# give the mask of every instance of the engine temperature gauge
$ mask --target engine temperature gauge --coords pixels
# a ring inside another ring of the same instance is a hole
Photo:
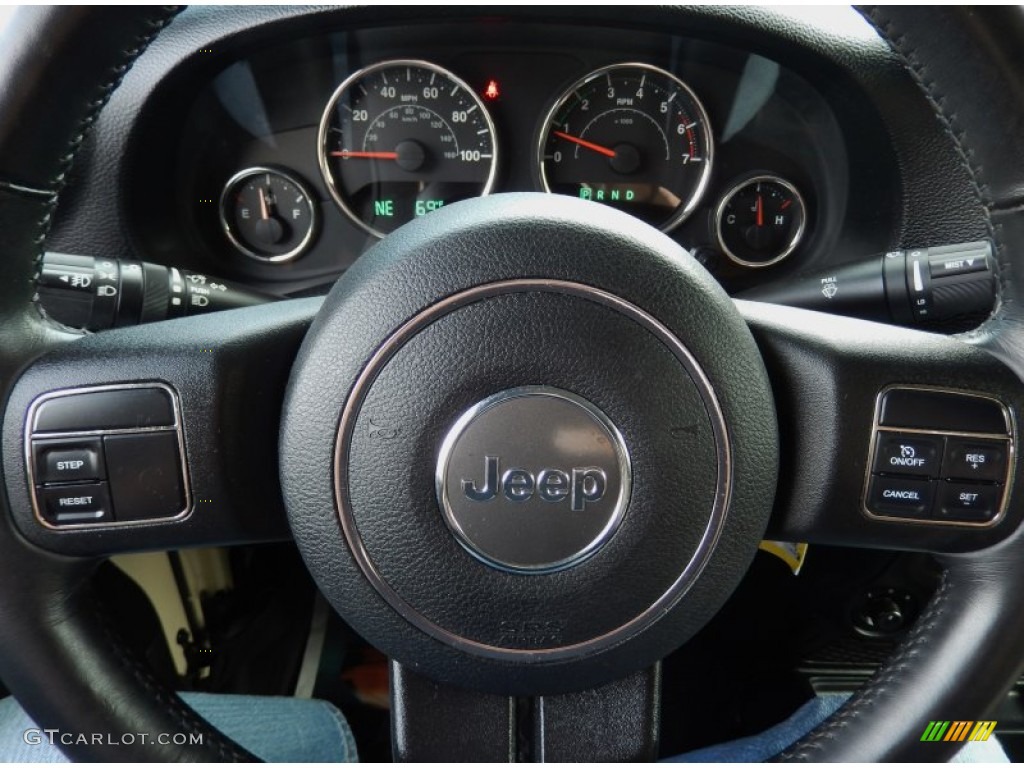
[[[803,199],[796,187],[782,178],[769,175],[760,175],[748,179],[733,187],[720,202],[716,214],[716,231],[721,248],[731,260],[745,267],[764,267],[776,264],[791,254],[799,245],[805,231],[806,211]]]
[[[303,254],[312,242],[316,227],[316,207],[308,191],[298,180],[279,170],[261,167],[255,167],[241,171],[229,180],[221,197],[220,214],[222,227],[228,239],[243,254],[265,262],[279,263],[294,259]]]

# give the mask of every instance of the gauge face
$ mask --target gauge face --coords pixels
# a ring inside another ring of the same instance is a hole
[[[319,136],[319,163],[328,187],[338,206],[366,231],[382,237],[406,222],[457,201],[490,193],[497,169],[497,147],[493,124],[482,102],[462,80],[440,67],[422,61],[398,60],[379,63],[353,74],[334,92],[321,121]]]
[[[312,242],[316,227],[316,208],[308,192],[297,179],[279,170],[261,167],[242,170],[228,181],[221,196],[220,213],[222,227],[230,242],[242,253],[258,260],[277,263],[292,260],[303,254]]]
[[[748,179],[733,187],[720,202],[716,215],[716,225],[719,242],[725,254],[735,262],[747,267],[763,267],[777,263],[792,253],[798,246],[805,230],[806,212],[804,201],[796,187],[780,177],[764,175]]]
[[[706,112],[695,95],[682,81],[665,71],[645,64],[621,64],[599,69],[574,84],[555,104],[544,123],[537,146],[541,185],[546,191],[600,202],[630,213],[663,231],[673,228],[694,210],[706,187],[712,164],[713,142]]]

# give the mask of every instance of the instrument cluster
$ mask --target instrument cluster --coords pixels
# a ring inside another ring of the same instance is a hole
[[[258,50],[233,53],[207,81],[196,83],[191,102],[178,109],[182,137],[171,183],[154,193],[170,197],[154,212],[139,209],[137,237],[171,263],[223,274],[283,295],[321,292],[369,246],[410,221],[468,198],[509,191],[535,191],[576,197],[622,210],[659,229],[689,248],[729,289],[744,289],[768,274],[836,259],[847,245],[858,256],[891,234],[895,183],[883,166],[885,140],[858,126],[854,108],[796,71],[755,52],[658,33],[518,23],[488,24],[467,21],[421,28],[346,30],[298,40],[262,41]],[[850,155],[876,153],[866,165]],[[865,205],[861,190],[871,190],[871,205]],[[858,228],[852,243],[844,230]]]

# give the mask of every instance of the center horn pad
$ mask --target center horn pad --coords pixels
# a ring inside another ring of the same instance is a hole
[[[631,466],[625,440],[607,417],[590,403],[566,391],[547,387],[530,386],[510,389],[487,398],[460,417],[442,444],[435,479],[438,501],[454,534],[472,555],[500,570],[524,573],[545,573],[569,568],[586,559],[608,542],[620,526],[630,498]]]
[[[508,693],[544,693],[601,683],[652,663],[691,636],[727,598],[747,567],[764,529],[774,488],[777,441],[769,388],[754,342],[722,289],[670,240],[624,215],[590,204],[549,196],[515,195],[460,203],[404,228],[375,247],[336,285],[302,347],[290,384],[282,438],[282,480],[292,529],[314,577],[338,611],[367,639],[402,662],[445,681]]]

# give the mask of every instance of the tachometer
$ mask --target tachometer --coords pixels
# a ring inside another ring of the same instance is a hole
[[[358,226],[379,237],[416,218],[455,201],[488,194],[494,184],[498,152],[493,123],[483,103],[466,83],[447,70],[428,62],[413,60],[391,60],[365,68],[346,79],[333,94],[322,117],[319,134],[319,162],[326,183],[335,202]]]
[[[665,231],[683,221],[699,203],[709,180],[713,151],[712,133],[705,110],[692,90],[674,75],[648,64],[626,63],[598,69],[572,85],[555,103],[541,129],[538,145],[539,182],[546,191],[596,201],[624,210]]]

